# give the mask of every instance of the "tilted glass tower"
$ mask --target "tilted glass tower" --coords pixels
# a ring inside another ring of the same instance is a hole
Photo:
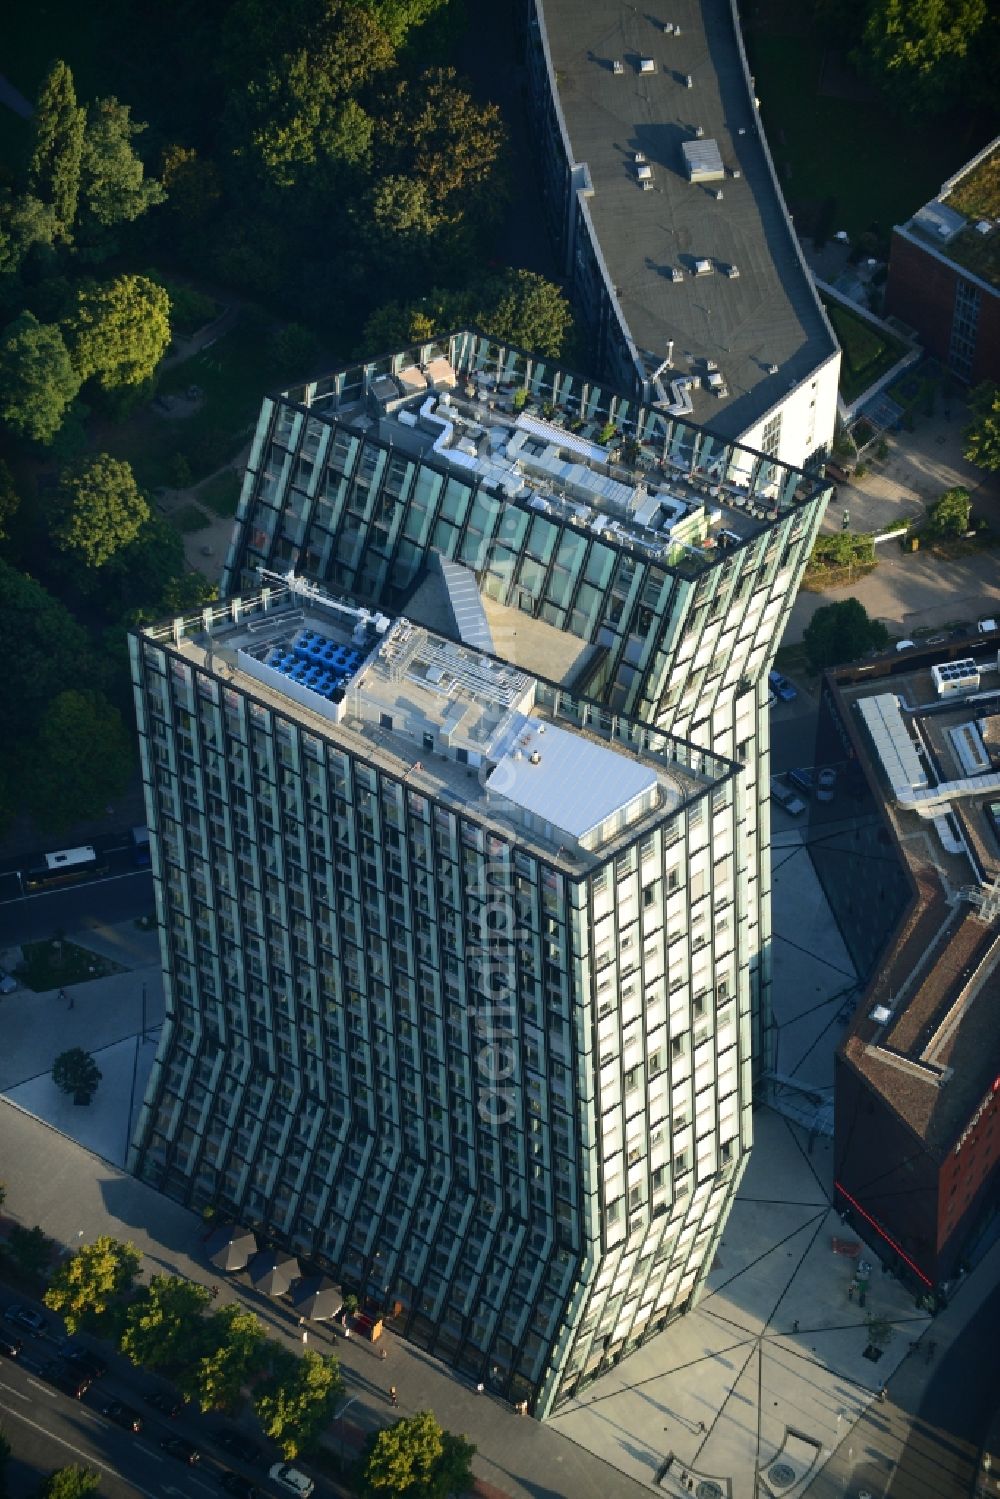
[[[166,981],[168,1022],[131,1155],[134,1169],[175,1196],[231,1212],[323,1264],[378,1304],[396,1305],[406,1335],[541,1414],[693,1302],[705,1277],[751,1142],[752,1061],[766,1059],[769,974],[766,673],[827,497],[811,478],[468,332],[351,370],[264,404],[225,573],[230,602],[131,638]]]

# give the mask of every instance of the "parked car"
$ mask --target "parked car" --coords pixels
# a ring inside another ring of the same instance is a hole
[[[57,1346],[62,1357],[77,1366],[84,1372],[89,1373],[93,1381],[104,1377],[108,1371],[108,1366],[105,1360],[85,1346],[74,1337],[66,1337],[61,1340]]]
[[[793,768],[784,773],[789,784],[809,797],[815,788],[815,774],[811,768]]]
[[[151,1407],[169,1418],[176,1418],[183,1408],[183,1403],[179,1397],[171,1392],[157,1391],[146,1392],[142,1398]]]
[[[41,1370],[42,1377],[66,1394],[76,1399],[81,1399],[93,1382],[90,1376],[64,1359],[55,1359],[46,1363]]]
[[[252,1482],[241,1475],[230,1471],[221,1471],[218,1476],[218,1481],[221,1487],[229,1493],[238,1496],[238,1499],[258,1499],[259,1491]]]
[[[113,1400],[100,1406],[100,1412],[111,1421],[127,1430],[139,1433],[142,1429],[142,1417],[137,1411],[117,1400]]]
[[[770,785],[772,798],[790,815],[797,816],[806,811],[806,804],[788,787],[783,784],[778,778],[772,776]]]
[[[263,1463],[264,1456],[258,1443],[238,1429],[232,1428],[221,1428],[213,1434],[213,1438],[223,1450],[242,1461],[250,1464]]]
[[[895,642],[895,648],[896,652],[902,652],[915,649],[917,644],[911,639],[903,639]]]
[[[192,1467],[200,1462],[200,1454],[192,1443],[181,1437],[174,1434],[170,1434],[160,1439],[159,1445],[163,1451]]]
[[[977,631],[982,634],[993,634],[997,633],[1000,625],[995,617],[986,617],[978,620],[977,625]]]
[[[830,802],[834,799],[837,782],[837,771],[832,767],[822,767],[816,774],[816,799],[820,802]]]
[[[18,982],[12,975],[5,970],[0,969],[0,995],[6,995],[15,991],[18,987]]]
[[[794,684],[786,677],[778,671],[771,670],[768,677],[769,687],[781,701],[792,701],[796,699],[798,694]]]
[[[306,1499],[313,1493],[315,1486],[314,1481],[299,1470],[286,1463],[279,1462],[272,1466],[269,1471],[270,1478],[287,1492],[296,1496],[300,1499]]]
[[[43,1333],[46,1328],[46,1321],[43,1315],[36,1310],[16,1302],[10,1304],[6,1309],[3,1315],[5,1320],[16,1324],[36,1334]]]
[[[0,1355],[12,1359],[18,1357],[22,1351],[23,1345],[20,1339],[0,1335]]]

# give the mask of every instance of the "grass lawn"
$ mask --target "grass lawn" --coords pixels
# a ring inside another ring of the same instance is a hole
[[[840,390],[845,401],[851,403],[877,379],[888,371],[904,355],[906,347],[902,342],[882,333],[879,329],[862,317],[832,299],[822,299],[843,351],[840,379]]]
[[[764,0],[746,14],[746,40],[765,129],[781,184],[801,233],[808,233],[814,211],[829,197],[837,201],[834,230],[846,229],[853,237],[876,225],[887,243],[892,225],[906,220],[938,191],[942,183],[984,143],[973,137],[970,121],[905,121],[877,100],[858,100],[824,95],[819,92],[825,49],[824,40],[806,31],[786,34],[784,17],[775,16]]]
[[[36,992],[44,992],[68,985],[89,982],[95,979],[126,971],[123,967],[104,957],[93,953],[66,940],[54,939],[48,941],[23,945],[23,961],[17,970],[18,977],[26,987]]]
[[[221,518],[235,516],[242,487],[242,480],[233,470],[227,469],[206,482],[197,492],[197,503],[206,507]]]

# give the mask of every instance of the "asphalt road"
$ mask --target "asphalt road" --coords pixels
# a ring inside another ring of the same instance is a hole
[[[17,1359],[0,1358],[0,1425],[14,1451],[6,1473],[8,1499],[34,1499],[40,1479],[59,1467],[76,1463],[92,1467],[101,1474],[100,1492],[104,1499],[122,1499],[139,1494],[147,1499],[198,1498],[225,1494],[218,1481],[225,1471],[238,1471],[256,1484],[263,1499],[280,1492],[262,1469],[254,1470],[234,1460],[216,1463],[209,1454],[211,1420],[183,1413],[175,1420],[164,1419],[142,1403],[142,1390],[158,1387],[152,1377],[138,1378],[122,1358],[109,1358],[110,1371],[78,1401],[50,1385],[41,1376],[41,1369],[55,1354],[61,1327],[50,1314],[48,1332],[40,1338],[4,1319],[3,1333],[22,1340],[23,1350]],[[101,1415],[99,1406],[116,1397],[139,1412],[144,1425],[139,1434],[123,1430]],[[202,1460],[193,1468],[159,1449],[160,1439],[169,1434],[180,1435],[198,1447]],[[316,1495],[334,1492],[324,1484],[317,1484]],[[278,1461],[278,1453],[272,1453],[267,1462]]]
[[[127,868],[109,876],[56,890],[23,896],[12,874],[0,874],[0,948],[19,943],[43,940],[60,930],[69,933],[79,930],[94,922],[113,924],[151,913],[154,906],[152,875],[150,871]]]

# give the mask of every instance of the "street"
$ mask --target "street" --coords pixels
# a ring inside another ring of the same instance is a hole
[[[113,865],[113,872],[104,878],[26,896],[22,894],[13,874],[0,874],[0,948],[42,940],[61,930],[67,933],[81,930],[97,922],[110,925],[152,913],[154,905],[152,874],[148,869],[136,870],[128,866],[117,871]]]

